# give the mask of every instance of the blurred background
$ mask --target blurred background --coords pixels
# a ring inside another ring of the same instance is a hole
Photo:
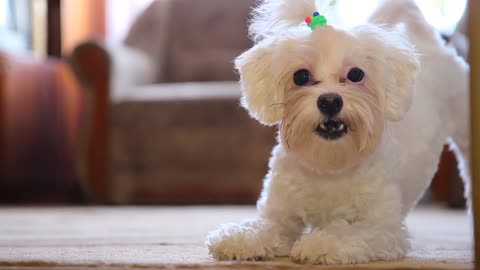
[[[240,92],[233,66],[233,59],[252,45],[247,36],[247,24],[253,0],[0,0],[0,204],[253,204],[258,197],[270,152],[275,142],[275,128],[262,126],[250,118],[239,105]],[[446,43],[465,57],[468,51],[464,13],[467,0],[417,0],[427,19],[440,31]],[[451,207],[464,207],[463,191],[453,155],[446,148],[431,188],[425,197],[425,201],[440,201]],[[366,19],[378,0],[337,0],[337,4],[345,23],[353,25]]]

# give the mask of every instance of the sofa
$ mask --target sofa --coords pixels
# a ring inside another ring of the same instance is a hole
[[[91,40],[79,45],[73,54],[72,59],[81,59],[80,55],[86,51],[95,48],[108,56],[111,68],[106,89],[94,90],[109,96],[108,109],[108,123],[105,129],[108,147],[105,160],[98,159],[97,164],[105,162],[106,178],[98,177],[90,180],[93,190],[98,190],[94,201],[124,204],[254,203],[259,194],[271,149],[275,142],[275,129],[263,126],[248,117],[248,113],[239,106],[240,91],[238,77],[233,68],[233,59],[252,45],[247,35],[248,16],[254,0],[159,0],[153,2],[135,21],[123,43],[114,45]]]

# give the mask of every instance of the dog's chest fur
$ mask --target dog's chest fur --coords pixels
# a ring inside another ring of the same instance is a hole
[[[265,212],[289,209],[294,216],[298,216],[306,226],[316,228],[325,226],[335,219],[342,219],[350,223],[354,222],[368,215],[365,211],[380,203],[389,204],[394,198],[398,199],[395,185],[390,182],[386,182],[379,171],[372,167],[365,170],[339,176],[318,176],[295,163],[284,153],[280,146],[273,151],[276,158],[272,168],[272,173],[267,177],[264,190],[258,204],[260,210]]]

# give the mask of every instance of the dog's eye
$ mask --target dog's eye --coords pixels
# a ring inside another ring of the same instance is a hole
[[[311,82],[312,78],[311,74],[308,70],[304,69],[303,69],[296,71],[294,74],[294,83],[298,86],[302,86],[306,85]]]
[[[357,83],[362,81],[364,77],[364,72],[360,69],[355,67],[351,69],[350,69],[347,75],[347,79],[352,82]]]

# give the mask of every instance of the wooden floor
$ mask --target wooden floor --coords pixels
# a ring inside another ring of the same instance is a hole
[[[207,233],[221,223],[234,222],[253,217],[255,212],[253,207],[135,207],[87,208],[0,208],[0,268],[17,269],[84,269],[88,268],[97,269],[291,269],[387,269],[472,269],[473,263],[471,248],[472,238],[466,211],[450,211],[443,208],[430,206],[418,209],[407,219],[412,237],[412,250],[404,260],[393,262],[381,262],[364,265],[348,266],[305,266],[294,264],[287,258],[281,258],[274,261],[254,263],[246,263],[216,262],[209,258],[207,250],[204,246],[204,240]]]

